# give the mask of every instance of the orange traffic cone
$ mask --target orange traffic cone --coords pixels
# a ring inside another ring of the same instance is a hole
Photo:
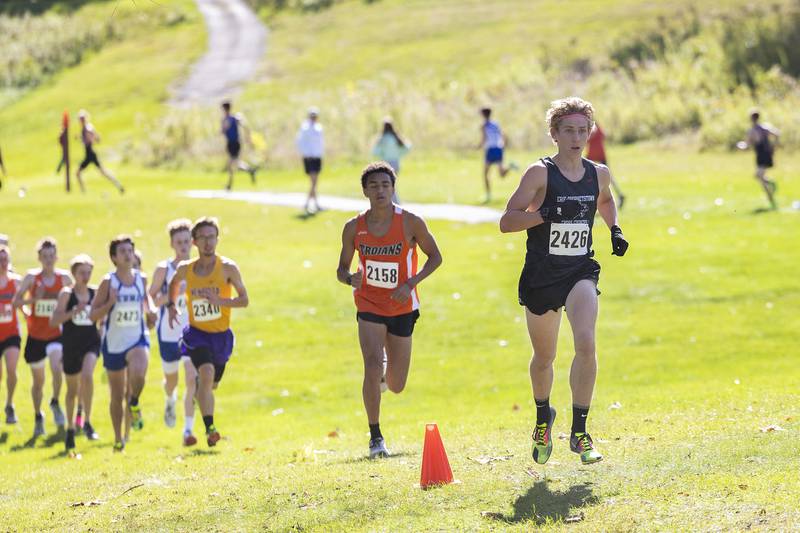
[[[447,484],[453,482],[453,476],[445,450],[436,423],[426,424],[423,454],[420,486],[424,489],[434,486]]]

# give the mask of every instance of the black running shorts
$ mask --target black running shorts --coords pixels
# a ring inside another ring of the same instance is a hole
[[[79,169],[83,170],[91,164],[93,164],[99,167],[101,166],[97,156],[93,149],[90,147],[86,147],[85,157],[80,164]]]
[[[2,356],[5,351],[10,348],[15,348],[19,349],[21,345],[21,339],[18,335],[14,335],[0,341],[0,356]]]
[[[236,141],[229,141],[226,146],[227,151],[231,159],[237,159],[239,156],[241,148],[240,142]]]
[[[303,159],[305,174],[318,173],[321,171],[322,166],[322,162],[321,158],[313,157],[307,157]]]
[[[357,312],[356,316],[357,320],[361,320],[385,325],[389,334],[400,337],[408,337],[412,336],[416,322],[420,316],[419,309],[410,313],[394,316],[384,316],[366,312]]]
[[[227,363],[220,364],[214,361],[214,357],[209,347],[207,346],[200,346],[200,347],[187,350],[192,363],[199,372],[200,367],[205,364],[212,364],[214,367],[214,382],[217,383],[221,380]]]
[[[596,286],[599,280],[600,266],[594,259],[589,259],[584,265],[571,276],[565,279],[543,287],[531,287],[530,280],[526,280],[526,274],[524,270],[520,279],[518,291],[519,304],[524,306],[532,313],[536,315],[542,315],[551,310],[557,311],[564,307],[568,296],[573,287],[581,280],[586,279],[594,281]],[[601,294],[598,289],[597,294]]]

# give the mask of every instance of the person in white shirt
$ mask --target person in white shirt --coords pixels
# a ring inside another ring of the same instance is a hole
[[[322,166],[322,159],[324,152],[323,128],[318,121],[319,112],[317,108],[311,107],[308,112],[308,118],[302,124],[297,134],[296,142],[300,153],[303,159],[305,173],[310,177],[311,185],[304,209],[307,214],[312,214],[310,207],[312,199],[315,205],[315,212],[321,210],[317,197],[317,185],[318,179]]]

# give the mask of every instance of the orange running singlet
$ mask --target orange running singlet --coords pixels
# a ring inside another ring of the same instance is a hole
[[[10,337],[20,335],[17,312],[12,305],[13,298],[17,290],[19,281],[14,274],[9,273],[8,278],[4,286],[0,287],[0,343]]]
[[[55,309],[58,295],[63,285],[63,274],[60,270],[56,270],[54,274],[55,282],[50,286],[45,285],[41,271],[36,275],[33,284],[30,289],[30,295],[35,296],[40,286],[44,288],[44,294],[42,298],[37,300],[32,307],[32,314],[27,317],[28,332],[28,336],[35,339],[44,341],[56,339],[61,336],[61,330],[60,326],[54,328],[49,326],[49,321]]]
[[[406,241],[403,229],[403,210],[395,205],[395,210],[389,231],[383,236],[379,237],[369,233],[365,212],[357,216],[355,246],[359,255],[359,271],[363,274],[361,286],[354,290],[354,299],[358,311],[371,313],[383,316],[397,316],[413,312],[419,308],[419,299],[416,287],[412,290],[408,299],[402,303],[393,300],[391,296],[395,289],[417,273],[417,247]]]

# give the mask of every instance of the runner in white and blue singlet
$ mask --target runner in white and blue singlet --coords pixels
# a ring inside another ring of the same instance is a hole
[[[189,260],[192,245],[191,232],[192,222],[187,219],[177,219],[167,224],[167,230],[170,237],[170,244],[175,253],[174,258],[160,262],[154,273],[150,293],[155,305],[159,307],[159,316],[156,328],[158,336],[160,352],[165,376],[164,387],[166,398],[164,420],[167,427],[174,427],[176,420],[177,385],[180,362],[183,361],[186,391],[184,397],[185,423],[182,443],[187,446],[193,445],[197,442],[193,434],[194,408],[196,389],[197,372],[189,357],[181,356],[178,342],[182,335],[183,330],[188,324],[188,315],[186,307],[185,284],[180,287],[181,292],[175,303],[179,313],[177,326],[171,327],[169,323],[169,313],[165,305],[168,301],[168,288],[180,262]]]
[[[117,269],[105,277],[98,288],[91,314],[92,321],[98,321],[106,317],[102,343],[103,364],[107,371],[111,391],[110,408],[115,435],[114,451],[122,451],[128,438],[127,422],[124,440],[122,432],[123,409],[122,400],[127,396],[126,420],[130,421],[134,429],[139,430],[144,426],[139,402],[139,397],[144,387],[149,355],[149,329],[155,325],[156,311],[148,292],[146,276],[133,268],[135,258],[133,241],[129,236],[121,235],[110,242],[109,254]]]

